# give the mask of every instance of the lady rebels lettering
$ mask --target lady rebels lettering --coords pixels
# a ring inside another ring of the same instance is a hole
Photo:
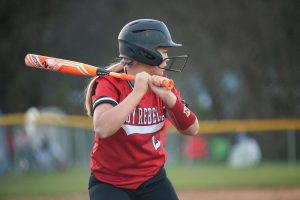
[[[125,124],[129,124],[146,125],[155,124],[164,121],[165,116],[164,115],[161,111],[161,113],[159,113],[157,107],[144,108],[138,107],[139,108],[134,108],[134,110],[132,112],[128,117],[125,123]],[[137,117],[136,115],[137,113]]]

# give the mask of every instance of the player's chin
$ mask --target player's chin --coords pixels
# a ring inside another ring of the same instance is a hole
[[[153,74],[151,75],[155,75],[162,76],[164,75],[164,69],[163,69],[156,67],[154,71],[153,69]]]

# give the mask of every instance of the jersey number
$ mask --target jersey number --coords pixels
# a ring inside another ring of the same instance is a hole
[[[153,135],[152,139],[153,145],[156,150],[160,147],[160,141],[159,140],[155,140],[155,138]]]

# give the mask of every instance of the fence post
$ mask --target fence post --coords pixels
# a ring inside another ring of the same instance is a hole
[[[296,163],[296,140],[295,131],[293,130],[288,130],[287,133],[287,142],[288,158],[288,162],[291,166],[292,165]]]

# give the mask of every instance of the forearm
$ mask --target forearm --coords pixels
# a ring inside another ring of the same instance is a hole
[[[199,129],[199,125],[198,120],[195,114],[191,111],[180,101],[176,98],[176,100],[175,104],[171,107],[167,107],[167,116],[175,127],[182,133],[188,135],[194,135],[198,134]]]
[[[193,136],[198,134],[199,132],[199,123],[197,118],[196,118],[193,124],[188,127],[188,128],[184,130],[180,130],[181,133],[187,135],[191,135]]]
[[[167,107],[172,108],[175,104],[177,100],[177,98],[173,92],[169,91],[163,95],[161,95],[161,98],[164,103]]]
[[[121,102],[116,106],[112,108],[105,111],[99,115],[98,116],[94,116],[94,128],[96,133],[102,138],[106,138],[112,135],[117,132],[125,121],[132,111],[137,105],[143,96],[143,94],[133,91]]]

